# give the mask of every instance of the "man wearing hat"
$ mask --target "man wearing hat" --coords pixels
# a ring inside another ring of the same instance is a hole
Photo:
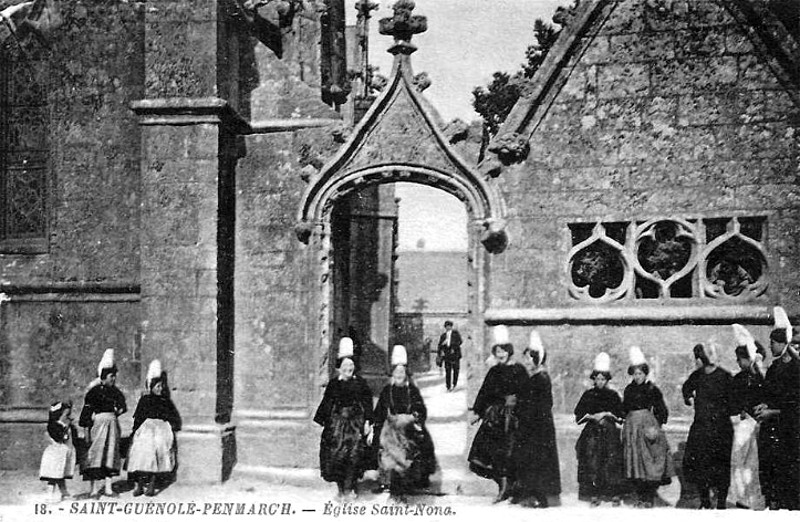
[[[800,391],[800,362],[791,353],[788,345],[792,337],[792,328],[785,310],[780,307],[774,307],[775,327],[770,335],[770,349],[773,356],[773,360],[766,374],[764,386],[764,402],[754,408],[756,419],[760,423],[759,444],[759,461],[762,489],[767,505],[771,509],[785,509],[796,510],[800,509]]]
[[[454,390],[457,386],[460,368],[460,360],[462,356],[461,350],[462,340],[458,331],[454,329],[452,321],[448,320],[444,322],[445,332],[441,334],[438,345],[438,358],[444,363],[446,384],[447,391]]]

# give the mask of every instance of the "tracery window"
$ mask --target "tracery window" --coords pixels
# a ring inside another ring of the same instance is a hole
[[[45,252],[47,248],[47,202],[49,111],[47,101],[47,61],[44,50],[35,46],[22,47],[14,38],[9,38],[0,48],[0,252],[29,253]]]
[[[721,218],[695,219],[671,218],[632,222],[573,223],[569,225],[573,245],[568,257],[569,293],[575,299],[594,302],[606,302],[625,299],[640,300],[688,299],[697,298],[732,300],[745,300],[763,295],[768,285],[765,249],[766,219],[762,217],[725,217]]]

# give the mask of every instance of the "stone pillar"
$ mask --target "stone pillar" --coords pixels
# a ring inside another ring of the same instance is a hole
[[[351,198],[351,216],[349,250],[350,324],[354,326],[362,344],[361,363],[362,375],[383,382],[388,368],[392,338],[394,255],[397,221],[397,208],[393,185],[378,185],[363,189]]]
[[[142,361],[159,358],[166,370],[173,399],[183,419],[183,429],[178,435],[180,481],[204,482],[226,480],[236,460],[235,432],[231,420],[233,397],[233,295],[236,135],[240,121],[231,106],[236,104],[235,86],[237,46],[217,0],[187,3],[175,0],[161,0],[147,3],[145,43],[146,99],[133,104],[142,128],[141,290],[143,315],[142,336]]]

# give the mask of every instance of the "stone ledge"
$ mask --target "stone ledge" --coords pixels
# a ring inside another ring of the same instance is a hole
[[[229,125],[238,133],[246,134],[249,130],[250,126],[226,100],[214,97],[190,98],[176,97],[174,98],[163,98],[145,99],[134,101],[130,104],[130,108],[140,117],[139,124],[145,126],[184,126],[208,123]]]
[[[548,324],[728,324],[737,322],[747,324],[772,324],[772,307],[764,305],[722,306],[654,306],[630,306],[622,307],[608,306],[600,307],[544,308],[487,309],[483,318],[487,325],[506,324],[520,326]]]

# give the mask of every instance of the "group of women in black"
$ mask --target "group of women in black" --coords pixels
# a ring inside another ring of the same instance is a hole
[[[742,326],[734,325],[737,336],[736,358],[741,370],[735,377],[719,366],[714,345],[696,345],[692,352],[698,366],[682,386],[683,399],[696,410],[682,461],[684,481],[698,489],[700,509],[725,508],[729,501],[743,508],[800,509],[800,357],[790,344],[791,335],[784,327],[774,329],[769,340],[773,360],[766,373],[761,363],[767,354]],[[492,363],[472,408],[481,421],[468,456],[470,471],[498,483],[496,502],[507,500],[527,507],[548,507],[549,499],[561,493],[559,465],[553,417],[551,383],[545,366],[547,355],[536,331],[517,364],[505,326],[496,327]],[[639,347],[632,347],[627,374],[632,378],[621,397],[607,385],[612,378],[608,354],[598,354],[591,376],[594,385],[582,395],[574,411],[576,422],[585,426],[577,442],[579,497],[596,506],[606,500],[617,506],[633,492],[634,506],[652,508],[658,486],[669,484],[675,473],[673,458],[663,427],[669,415],[661,390],[648,380],[649,366]],[[320,452],[322,477],[338,483],[340,495],[353,497],[357,478],[370,465],[368,443],[371,439],[378,454],[378,466],[387,478],[394,497],[425,485],[436,468],[433,445],[425,426],[426,410],[418,389],[409,381],[404,358],[402,364],[393,364],[392,382],[383,389],[375,410],[367,383],[355,374],[352,360],[346,356],[339,359],[339,376],[329,384],[314,421],[324,426]]]
[[[437,466],[432,439],[425,426],[427,411],[419,390],[409,378],[406,349],[399,345],[393,347],[391,380],[383,389],[374,408],[370,389],[365,380],[357,374],[353,356],[353,344],[351,338],[343,338],[340,342],[336,365],[337,375],[329,382],[314,418],[315,422],[323,427],[320,446],[320,467],[323,480],[337,483],[339,499],[352,502],[357,496],[357,481],[367,469],[380,469],[383,484],[388,485],[392,499],[403,500],[408,493],[426,488]]]
[[[770,335],[770,352],[773,360],[765,372],[763,362],[767,355],[766,350],[740,325],[733,325],[737,340],[735,353],[740,371],[734,376],[718,366],[715,348],[698,345],[693,350],[699,366],[684,384],[682,390],[686,405],[694,405],[695,415],[687,442],[683,462],[685,479],[698,488],[701,508],[710,509],[713,505],[722,510],[730,501],[739,507],[800,510],[800,358],[792,341],[790,326],[783,310],[776,308],[776,327]]]

